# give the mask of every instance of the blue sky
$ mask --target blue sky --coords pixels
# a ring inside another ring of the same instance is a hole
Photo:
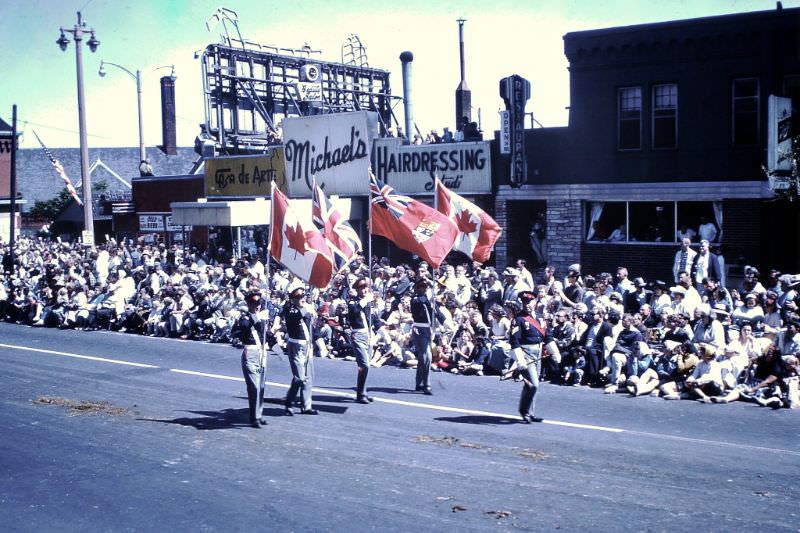
[[[193,59],[193,52],[219,40],[219,31],[207,31],[205,21],[221,5],[237,12],[245,39],[285,47],[299,47],[306,43],[323,51],[322,60],[340,59],[341,45],[350,33],[358,34],[367,49],[370,66],[390,70],[394,94],[402,94],[399,54],[406,49],[414,52],[414,78],[415,118],[422,131],[454,125],[454,91],[459,81],[457,17],[465,18],[466,77],[472,92],[473,118],[480,107],[483,129],[496,129],[501,101],[497,93],[499,78],[519,73],[532,82],[532,99],[527,107],[544,126],[565,125],[569,100],[567,63],[563,53],[563,34],[573,31],[776,8],[774,1],[759,0],[579,0],[551,1],[421,0],[356,2],[336,0],[283,2],[258,0],[0,0],[0,33],[4,38],[3,70],[0,79],[0,116],[10,122],[12,104],[17,104],[19,119],[27,121],[22,147],[38,146],[30,130],[35,129],[49,147],[78,146],[77,107],[74,44],[63,54],[55,43],[61,26],[73,27],[79,8],[102,44],[94,55],[83,47],[89,146],[138,146],[135,83],[123,72],[109,67],[106,78],[96,75],[101,59],[145,72],[143,95],[145,142],[149,147],[161,143],[158,78],[168,71],[146,74],[158,66],[175,64],[179,146],[191,146],[204,113],[199,63]],[[800,0],[783,2],[785,8],[800,6]],[[395,109],[399,118],[403,115],[401,106]]]

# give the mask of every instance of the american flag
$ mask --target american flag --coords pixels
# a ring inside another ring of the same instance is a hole
[[[83,207],[83,203],[71,181],[66,174],[62,164],[57,160],[49,149],[45,145],[34,129],[33,131],[34,135],[37,139],[53,166],[55,170],[64,182],[66,188],[78,205]]]
[[[313,184],[312,213],[313,223],[326,239],[332,252],[337,272],[351,262],[362,249],[360,238],[354,229],[347,221],[339,210],[332,205],[321,188],[317,185],[315,177]]]
[[[410,197],[397,194],[391,186],[382,183],[370,170],[369,174],[370,178],[371,204],[379,206],[387,210],[398,220],[403,216],[409,204],[413,201]]]

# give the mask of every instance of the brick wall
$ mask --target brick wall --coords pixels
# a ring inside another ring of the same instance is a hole
[[[495,262],[498,267],[504,267],[508,262],[508,243],[507,236],[508,232],[504,230],[508,228],[507,209],[506,199],[495,197],[494,214],[494,218],[500,227],[504,229],[495,245]]]
[[[757,200],[725,200],[723,204],[723,243],[725,247],[725,256],[728,264],[732,264],[737,258],[742,257],[746,264],[758,264],[761,257],[761,203]]]
[[[557,275],[566,273],[568,266],[580,261],[582,229],[581,201],[577,200],[550,200],[547,202],[546,219],[547,230],[546,245],[548,263],[556,268]]]

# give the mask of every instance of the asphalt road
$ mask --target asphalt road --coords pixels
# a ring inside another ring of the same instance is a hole
[[[448,530],[687,531],[800,530],[800,411],[774,411],[747,404],[716,405],[603,395],[599,390],[543,385],[536,411],[543,424],[522,425],[515,413],[520,384],[486,377],[433,374],[434,397],[413,392],[413,371],[387,367],[371,370],[369,386],[376,402],[367,406],[354,403],[355,362],[316,359],[314,403],[321,415],[282,417],[282,399],[290,379],[286,358],[272,357],[268,371],[267,427],[252,429],[247,423],[246,395],[239,364],[239,351],[228,346],[109,333],[35,329],[1,323],[0,330],[0,520],[2,531],[443,531]]]

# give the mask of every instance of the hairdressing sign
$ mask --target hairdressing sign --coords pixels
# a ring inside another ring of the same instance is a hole
[[[396,188],[401,194],[434,194],[435,178],[437,174],[447,188],[459,194],[487,194],[491,192],[491,170],[489,141],[418,145],[403,145],[399,139],[393,138],[377,139],[374,144],[373,159],[373,169],[377,177]]]
[[[372,139],[378,137],[378,116],[375,112],[359,111],[283,119],[284,148],[288,193],[291,198],[312,197],[312,180],[314,176],[328,195],[367,195],[369,191],[368,169],[370,162],[370,148]]]

